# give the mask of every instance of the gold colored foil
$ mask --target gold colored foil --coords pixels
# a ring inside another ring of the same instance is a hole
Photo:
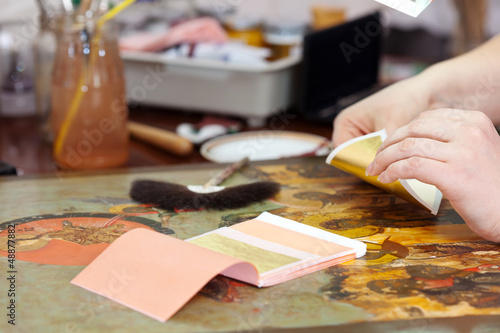
[[[356,176],[373,185],[397,196],[409,202],[417,205],[426,209],[428,209],[412,196],[403,186],[399,180],[389,184],[385,184],[378,181],[376,176],[366,176],[366,170],[368,166],[374,159],[378,150],[382,144],[382,138],[379,136],[374,136],[354,143],[339,151],[329,164],[351,174]]]
[[[238,259],[250,262],[255,266],[260,274],[289,264],[295,262],[300,261],[300,259],[270,251],[245,243],[226,237],[213,233],[202,237],[191,240],[189,242],[208,249],[231,256]]]

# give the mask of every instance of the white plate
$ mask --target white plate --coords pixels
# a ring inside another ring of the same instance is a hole
[[[203,157],[210,161],[218,163],[230,163],[235,162],[247,157],[252,161],[269,160],[309,155],[326,156],[331,150],[329,141],[325,138],[320,136],[299,132],[262,130],[262,131],[245,132],[222,136],[208,141],[202,145],[200,151]]]

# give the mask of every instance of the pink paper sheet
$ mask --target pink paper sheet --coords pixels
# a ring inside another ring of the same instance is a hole
[[[71,281],[71,283],[108,298],[160,321],[166,321],[172,316],[186,303],[209,281],[219,273],[236,265],[241,274],[245,276],[257,276],[256,272],[252,265],[244,263],[234,258],[190,244],[181,240],[149,230],[140,228],[129,231],[115,241],[85,269]]]
[[[249,235],[257,237],[296,249],[322,256],[328,256],[352,249],[350,248],[323,240],[280,227],[255,219],[236,224],[230,227],[233,229],[240,231]]]

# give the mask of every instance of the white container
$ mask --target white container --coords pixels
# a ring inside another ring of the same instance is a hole
[[[122,52],[127,86],[127,97],[129,102],[147,105],[191,110],[240,117],[246,119],[249,126],[263,126],[268,117],[291,106],[295,100],[294,90],[298,65],[301,59],[297,56],[260,65],[245,66],[241,65],[201,59],[171,59],[160,53],[146,53]]]

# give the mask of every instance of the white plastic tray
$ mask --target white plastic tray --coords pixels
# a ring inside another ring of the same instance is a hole
[[[296,70],[301,60],[298,56],[292,57],[261,65],[246,66],[215,61],[196,59],[175,59],[167,58],[163,53],[148,53],[122,52],[121,55],[124,63],[127,86],[127,95],[129,102],[155,106],[168,107],[226,115],[237,116],[246,119],[250,126],[262,126],[268,117],[291,106],[294,102],[294,87],[296,80]]]

